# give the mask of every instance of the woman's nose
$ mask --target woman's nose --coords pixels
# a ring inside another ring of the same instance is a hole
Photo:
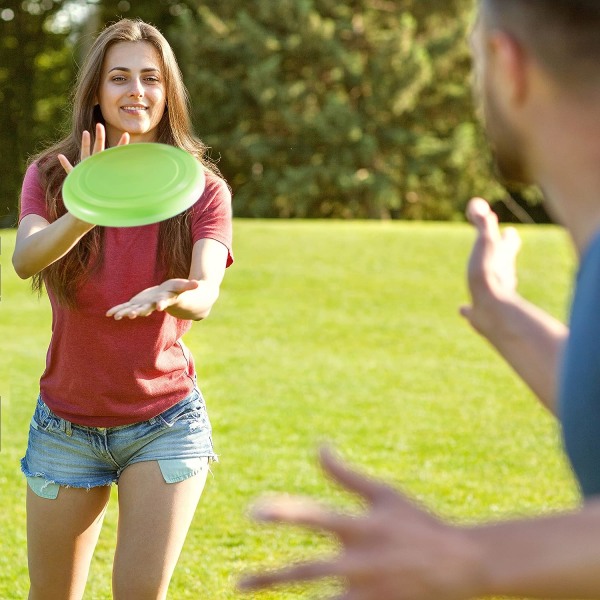
[[[132,81],[130,91],[130,95],[137,97],[142,97],[144,94],[144,88],[141,81],[138,79],[132,79]]]

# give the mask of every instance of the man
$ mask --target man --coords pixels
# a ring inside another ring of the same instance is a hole
[[[474,198],[466,211],[478,234],[468,267],[472,304],[460,310],[475,329],[488,339],[538,396],[561,419],[567,452],[586,501],[579,510],[564,514],[469,527],[455,527],[431,515],[388,486],[366,478],[348,469],[326,449],[320,457],[325,470],[340,484],[364,497],[370,506],[363,516],[352,517],[327,510],[308,500],[284,498],[266,503],[254,511],[260,520],[300,524],[336,535],[342,548],[337,556],[244,579],[242,589],[257,589],[287,582],[333,576],[344,581],[344,600],[452,600],[494,595],[543,598],[600,598],[600,328],[600,43],[600,0],[479,0],[479,17],[472,36],[476,83],[488,132],[502,175],[508,180],[538,183],[546,194],[548,210],[566,227],[580,256],[580,264],[569,329],[520,297],[515,290],[515,259],[520,242],[513,229],[501,234],[495,217],[484,200]]]

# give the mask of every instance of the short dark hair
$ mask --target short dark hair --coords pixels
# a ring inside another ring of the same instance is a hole
[[[529,49],[544,66],[559,79],[575,84],[585,84],[600,85],[600,0],[480,0],[484,22],[489,27],[503,29],[512,35],[524,46]]]

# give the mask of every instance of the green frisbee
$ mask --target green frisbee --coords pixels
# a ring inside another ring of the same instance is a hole
[[[91,156],[80,163],[69,173],[64,182],[62,191],[64,204],[68,211],[81,220],[97,225],[113,227],[129,227],[151,224],[170,218],[184,211],[195,203],[203,193],[205,184],[204,170],[198,160],[183,150],[169,145],[157,143],[135,143],[110,148]]]

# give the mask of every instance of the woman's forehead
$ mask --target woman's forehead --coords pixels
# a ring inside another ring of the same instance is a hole
[[[161,60],[157,49],[150,42],[144,41],[128,42],[130,41],[122,41],[114,44],[108,49],[104,58],[104,70],[107,71],[119,67],[124,67],[128,69],[139,68],[153,68],[160,71],[161,65]]]

